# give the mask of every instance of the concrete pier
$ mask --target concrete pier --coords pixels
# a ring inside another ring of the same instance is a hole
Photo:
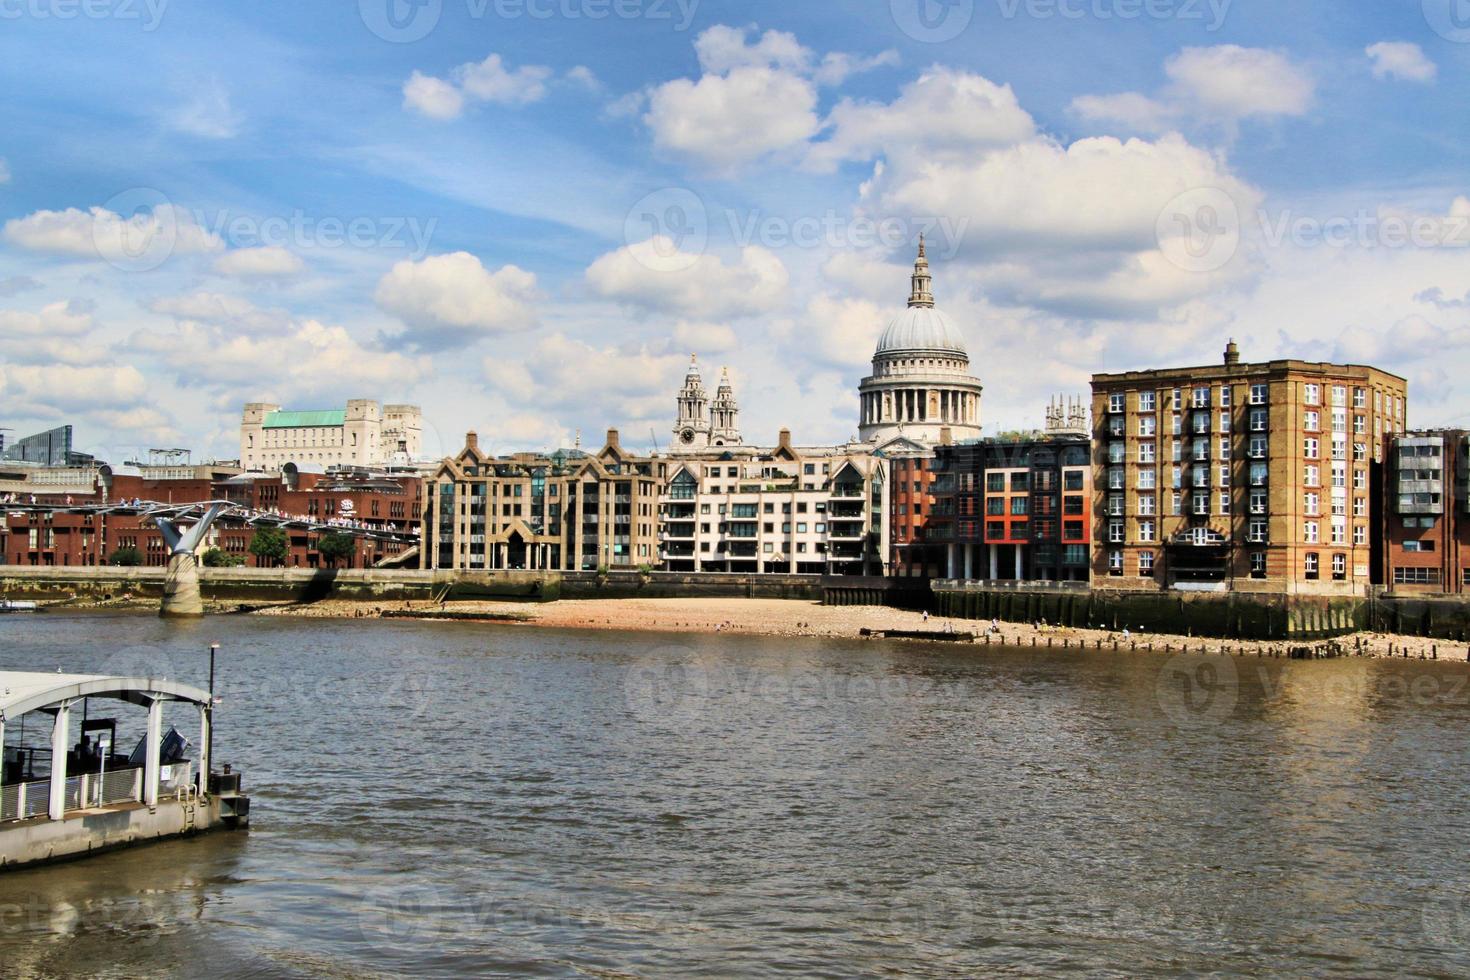
[[[160,615],[164,617],[199,617],[205,615],[200,583],[198,559],[193,553],[176,553],[170,556],[164,580],[160,609]]]

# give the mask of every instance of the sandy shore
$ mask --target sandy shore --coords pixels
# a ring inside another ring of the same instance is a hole
[[[723,598],[561,600],[548,603],[483,602],[405,602],[385,603],[327,600],[306,606],[286,605],[263,608],[255,614],[334,618],[375,618],[406,611],[423,617],[446,612],[454,618],[480,618],[545,627],[697,633],[727,632],[769,636],[860,637],[860,630],[947,630],[975,633],[982,644],[990,623],[925,616],[921,613],[875,606],[827,606],[800,600]],[[1002,622],[990,642],[1029,646],[1058,646],[1112,649],[1197,650],[1282,654],[1289,645],[1282,641],[1217,640],[1163,634],[1068,628]],[[1449,641],[1381,634],[1363,633],[1328,641],[1289,644],[1295,647],[1335,647],[1339,653],[1375,657],[1393,656],[1466,662],[1470,655],[1466,645]]]

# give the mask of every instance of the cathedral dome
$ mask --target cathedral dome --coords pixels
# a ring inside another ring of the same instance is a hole
[[[903,310],[889,324],[880,337],[875,354],[880,355],[902,352],[942,352],[967,357],[967,351],[959,328],[949,316],[936,308],[916,306]]]

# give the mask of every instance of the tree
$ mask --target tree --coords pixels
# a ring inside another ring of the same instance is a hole
[[[131,567],[143,565],[143,557],[138,548],[131,546],[124,546],[114,550],[109,563],[115,566],[126,566]]]
[[[282,529],[273,527],[262,527],[257,529],[248,546],[248,551],[257,558],[257,566],[272,567],[283,562],[287,556],[288,546],[286,534]]]
[[[356,547],[355,539],[350,535],[333,532],[329,532],[318,539],[315,548],[329,567],[335,567],[338,561],[348,559],[354,554]]]
[[[234,555],[219,548],[212,548],[204,553],[202,557],[202,564],[207,567],[234,567],[243,564],[244,560],[243,556]]]

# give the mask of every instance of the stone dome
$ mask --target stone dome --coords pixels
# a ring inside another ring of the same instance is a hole
[[[949,316],[937,308],[914,306],[901,311],[889,324],[881,335],[874,356],[903,352],[942,352],[967,357],[967,350],[960,329]]]

